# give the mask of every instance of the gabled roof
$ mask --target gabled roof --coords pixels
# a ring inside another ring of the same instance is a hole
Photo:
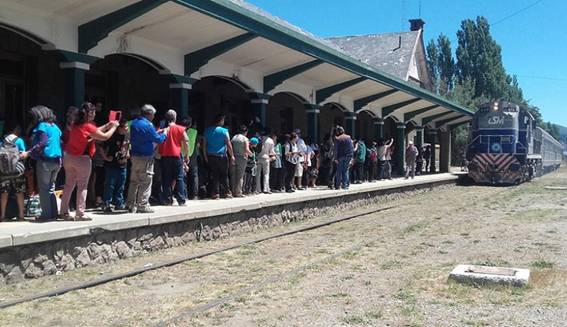
[[[333,37],[328,39],[344,51],[357,59],[367,64],[375,67],[387,73],[407,81],[408,72],[413,53],[419,40],[420,31],[412,31],[408,32],[380,34],[375,34],[358,36]]]

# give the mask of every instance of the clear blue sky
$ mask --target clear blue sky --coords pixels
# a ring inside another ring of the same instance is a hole
[[[494,23],[516,13],[516,15],[492,26],[491,31],[493,36],[501,46],[505,68],[509,74],[516,74],[527,99],[531,99],[531,103],[540,107],[545,120],[567,126],[567,1],[561,0],[402,0],[247,0],[263,9],[319,36],[325,37],[404,31],[409,30],[408,18],[418,18],[421,1],[421,17],[425,22],[425,42],[441,33],[447,35],[452,41],[453,48],[456,48],[456,33],[462,20],[480,15],[487,17],[490,23]],[[516,12],[532,5],[534,6],[519,13]]]

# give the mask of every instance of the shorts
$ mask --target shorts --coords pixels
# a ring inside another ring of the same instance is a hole
[[[26,179],[24,175],[0,181],[0,193],[25,193],[26,191]]]
[[[295,177],[301,177],[303,176],[303,172],[304,168],[303,163],[297,163],[295,169]]]

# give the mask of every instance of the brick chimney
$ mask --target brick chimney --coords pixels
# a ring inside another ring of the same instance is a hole
[[[411,19],[409,20],[410,24],[410,30],[413,31],[417,31],[423,29],[423,27],[425,24],[425,23],[422,19],[418,18],[420,19]]]

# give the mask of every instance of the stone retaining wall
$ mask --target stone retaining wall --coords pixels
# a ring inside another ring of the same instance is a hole
[[[198,241],[209,241],[242,233],[252,232],[296,221],[308,219],[322,215],[347,212],[347,210],[381,202],[387,203],[387,200],[431,190],[432,188],[455,183],[455,181],[444,181],[427,184],[402,187],[392,189],[371,191],[346,195],[341,197],[274,206],[233,214],[210,217],[154,226],[108,232],[104,230],[94,231],[93,235],[3,249],[0,253],[0,283],[8,283],[20,281],[26,278],[36,278],[91,265],[101,264],[135,256],[151,251],[155,251],[171,247],[184,245]]]

